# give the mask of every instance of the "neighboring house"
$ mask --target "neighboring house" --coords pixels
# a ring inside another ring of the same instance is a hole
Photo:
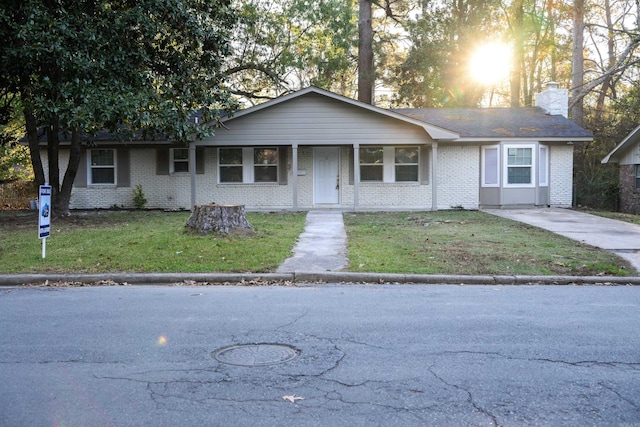
[[[243,204],[249,210],[305,210],[315,208],[355,210],[433,210],[457,208],[465,209],[549,206],[569,207],[572,201],[573,142],[593,140],[591,134],[566,119],[567,91],[553,86],[537,98],[541,108],[436,109],[383,109],[313,87],[308,88],[238,112],[224,119],[215,136],[192,143],[188,148],[169,142],[134,141],[126,144],[100,140],[85,150],[71,198],[71,208],[108,208],[114,206],[133,207],[133,187],[140,184],[148,201],[147,208],[190,209],[193,204]]]
[[[610,163],[616,163],[620,165],[619,173],[620,175],[620,210],[627,213],[640,214],[640,126],[639,126],[628,135],[601,161],[605,164]]]

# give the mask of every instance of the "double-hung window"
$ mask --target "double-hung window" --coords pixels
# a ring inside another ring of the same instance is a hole
[[[635,165],[635,186],[636,190],[640,190],[640,165]]]
[[[360,180],[363,182],[418,182],[419,176],[419,148],[414,146],[406,146],[398,147],[387,146],[383,147],[361,147],[359,152],[360,166]]]
[[[116,171],[115,160],[115,149],[91,149],[88,157],[89,163],[89,184],[115,184]]]
[[[278,183],[278,158],[279,160],[278,148],[270,147],[246,147],[242,148],[219,148],[219,183]]]
[[[534,161],[534,145],[528,145],[518,146],[512,145],[505,146],[506,156],[505,174],[507,179],[506,185],[515,187],[522,186],[535,186]]]
[[[365,181],[382,182],[384,174],[384,158],[383,147],[362,147],[359,154],[360,158],[360,177],[361,181]]]
[[[171,151],[170,172],[173,173],[189,172],[189,148],[172,148]]]
[[[417,182],[419,173],[419,151],[418,147],[395,147],[395,182]]]

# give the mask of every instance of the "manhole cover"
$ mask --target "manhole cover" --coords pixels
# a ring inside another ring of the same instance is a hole
[[[288,362],[298,357],[299,351],[290,346],[278,344],[246,344],[244,345],[236,345],[227,347],[217,350],[212,353],[212,357],[218,361],[227,364],[242,366],[264,366]]]

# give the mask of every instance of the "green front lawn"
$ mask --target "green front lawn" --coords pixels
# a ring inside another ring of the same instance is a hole
[[[519,275],[626,275],[634,271],[627,262],[609,252],[588,246],[534,227],[477,211],[441,211],[418,213],[344,213],[349,245],[350,271],[397,273]]]

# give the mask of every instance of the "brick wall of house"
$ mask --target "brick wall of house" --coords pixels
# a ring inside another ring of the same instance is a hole
[[[438,149],[438,173],[437,182],[438,188],[437,201],[439,210],[445,210],[460,207],[467,209],[478,209],[479,203],[480,149],[476,146],[456,146],[444,147],[440,145]]]
[[[550,147],[549,179],[550,185],[549,189],[550,193],[550,203],[552,207],[571,207],[573,200],[573,145],[555,145]]]
[[[632,164],[620,165],[620,209],[622,212],[634,214],[640,214],[640,191],[636,189],[635,178],[635,169],[636,165]]]

